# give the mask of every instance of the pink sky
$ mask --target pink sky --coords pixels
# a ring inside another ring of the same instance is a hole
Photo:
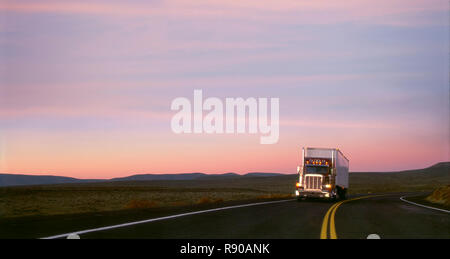
[[[110,178],[139,173],[183,173],[268,172],[295,173],[302,146],[339,147],[350,160],[350,171],[385,171],[421,168],[443,161],[449,161],[449,152],[448,23],[449,3],[441,0],[425,1],[294,1],[126,1],[2,1],[0,24],[0,147],[0,173],[62,175],[83,178]],[[259,134],[228,135],[224,134],[206,135],[174,134],[170,128],[170,121],[175,112],[170,110],[171,101],[179,96],[192,99],[193,89],[202,89],[205,97],[255,97],[280,98],[280,139],[276,145],[259,145]]]

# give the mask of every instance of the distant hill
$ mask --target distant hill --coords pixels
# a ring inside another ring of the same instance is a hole
[[[412,191],[417,191],[433,189],[441,186],[450,184],[450,162],[442,162],[423,169],[408,170],[393,172],[354,172],[349,175],[349,182],[350,186],[349,188],[352,193],[363,193],[367,191],[374,192]]]
[[[385,172],[352,172],[350,173],[359,174],[374,174],[372,173],[381,174],[389,174],[398,173],[402,174],[415,173],[424,173],[428,174],[439,173],[450,173],[448,170],[450,170],[450,162],[440,162],[429,167],[421,169],[405,170],[401,171]]]
[[[250,172],[252,173],[248,173],[243,176],[248,177],[266,177],[279,176],[283,174],[278,173],[268,173],[254,172]]]
[[[279,173],[255,173],[257,172],[241,175],[234,173],[215,174],[195,173],[167,174],[139,174],[123,177],[108,179],[80,179],[68,177],[47,175],[35,175],[13,174],[0,174],[0,187],[7,186],[32,185],[64,184],[71,183],[103,182],[132,181],[151,181],[174,180],[201,180],[224,179],[244,177],[266,177],[284,175]]]
[[[0,174],[0,186],[7,186],[30,185],[35,185],[54,184],[77,183],[92,182],[96,182],[100,180],[91,180],[79,179],[68,177],[59,176],[45,175],[34,175],[12,174]]]
[[[222,174],[208,174],[195,172],[193,173],[169,174],[137,174],[125,177],[109,179],[80,179],[68,177],[46,175],[44,176],[34,175],[0,174],[0,187],[7,186],[30,185],[64,184],[71,183],[103,182],[136,181],[160,181],[183,180],[201,180],[244,179],[254,177],[265,177],[288,176],[295,181],[297,175],[293,174],[288,175],[279,173],[252,172],[242,175],[231,172]],[[450,183],[450,162],[442,162],[423,169],[409,170],[393,172],[350,172],[350,188],[355,191],[365,189],[368,184],[382,187],[387,190],[394,189],[407,183],[410,185],[415,184],[418,188],[425,183],[432,183],[437,185]]]
[[[351,172],[350,175],[356,178],[360,177],[364,177],[368,176],[382,178],[389,177],[393,177],[402,178],[410,176],[414,176],[414,178],[418,180],[421,178],[427,178],[427,179],[435,177],[437,178],[446,177],[450,179],[450,162],[442,162],[423,169],[406,170],[402,171],[388,172]]]
[[[194,180],[207,175],[203,173],[184,173],[182,174],[138,174],[125,177],[114,178],[109,181],[140,181],[159,180]]]
[[[143,181],[154,180],[202,180],[231,178],[248,177],[267,177],[284,175],[280,173],[273,173],[253,172],[242,175],[230,172],[231,173],[217,174],[210,174],[200,173],[195,173],[170,174],[141,174],[133,175],[125,177],[111,179],[111,181],[138,181],[145,180]]]

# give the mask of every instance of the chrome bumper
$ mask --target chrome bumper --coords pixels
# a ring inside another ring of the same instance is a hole
[[[332,197],[332,194],[330,192],[324,191],[315,191],[301,190],[297,190],[295,191],[296,197],[302,198],[300,197],[304,197],[323,198],[327,198]]]

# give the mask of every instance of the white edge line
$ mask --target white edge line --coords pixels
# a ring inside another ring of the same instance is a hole
[[[401,200],[408,203],[418,206],[430,209],[432,209],[448,213],[450,213],[450,211],[449,210],[441,209],[429,206],[424,205],[409,201],[404,198],[407,196],[404,196],[400,197],[400,199]]]
[[[266,204],[277,203],[285,202],[294,200],[296,199],[289,199],[287,200],[283,200],[264,202],[255,203],[239,205],[223,207],[199,211],[185,213],[168,216],[150,219],[132,222],[115,225],[102,227],[98,228],[84,230],[56,235],[48,237],[40,238],[43,239],[53,239],[62,238],[67,236],[71,234],[75,234],[79,235],[92,232],[96,232],[106,230],[134,225],[152,222],[162,220],[169,219],[186,216],[217,211],[245,207],[254,206]]]

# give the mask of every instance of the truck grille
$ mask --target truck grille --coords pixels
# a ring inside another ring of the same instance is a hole
[[[320,175],[306,175],[305,178],[305,189],[314,190],[321,190],[322,184],[322,176]]]

